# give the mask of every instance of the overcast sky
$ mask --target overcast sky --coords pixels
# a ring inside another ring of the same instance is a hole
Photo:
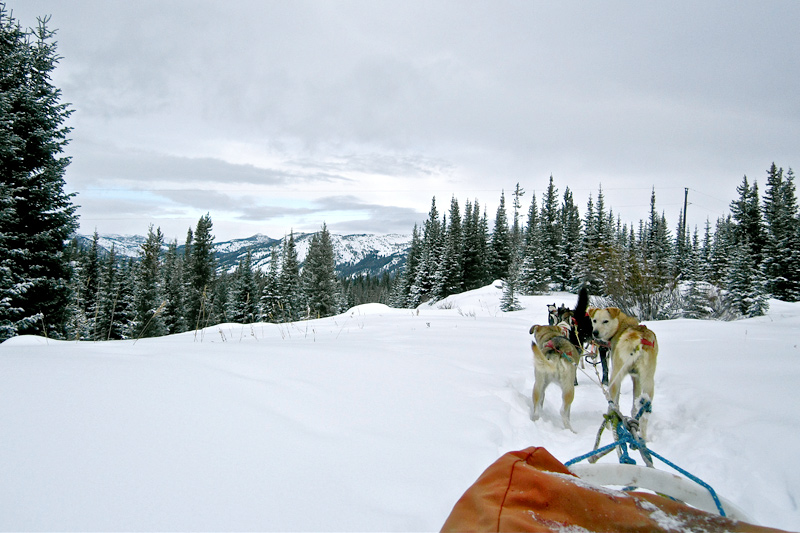
[[[66,189],[77,194],[82,232],[145,234],[150,222],[181,242],[200,216],[210,212],[217,241],[261,233],[280,238],[289,231],[318,231],[324,220],[334,233],[407,233],[426,217],[434,194],[442,214],[455,196],[463,209],[466,199],[478,199],[493,221],[501,190],[509,197],[517,182],[524,188],[523,211],[527,213],[533,191],[539,201],[552,173],[560,194],[569,186],[583,215],[588,197],[602,187],[607,205],[630,224],[647,215],[652,187],[673,231],[689,187],[689,224],[702,227],[726,213],[744,174],[763,189],[768,165],[800,168],[800,1],[541,2],[537,1],[198,1],[5,0],[22,26],[35,26],[37,16],[51,15],[62,59],[53,79],[74,110]]]

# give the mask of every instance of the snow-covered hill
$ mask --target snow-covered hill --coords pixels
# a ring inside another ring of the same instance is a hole
[[[559,390],[549,387],[541,420],[531,422],[531,394],[534,378],[528,330],[532,323],[546,323],[546,303],[574,304],[575,296],[561,293],[520,299],[527,309],[507,314],[499,310],[500,289],[490,285],[417,310],[396,310],[375,303],[357,307],[339,316],[293,324],[222,325],[167,338],[104,342],[58,342],[38,337],[16,337],[0,345],[0,530],[113,530],[430,531],[439,529],[458,497],[503,452],[538,444],[564,462],[590,450],[607,405],[591,373],[581,374],[571,414],[575,433],[561,428]],[[653,413],[648,430],[652,449],[706,481],[762,525],[800,530],[800,348],[800,305],[771,300],[768,316],[732,322],[676,320],[647,323],[658,335],[660,349]],[[629,380],[622,391],[627,410],[631,391]]]
[[[354,275],[369,274],[374,276],[386,272],[392,273],[403,265],[411,240],[411,235],[393,234],[386,235],[370,234],[359,234],[345,235],[331,234],[337,271],[345,275]],[[253,266],[265,271],[269,268],[272,247],[276,247],[280,251],[283,245],[283,238],[276,239],[260,234],[251,237],[215,243],[214,249],[221,271],[232,271],[249,250],[252,254]],[[99,235],[98,246],[104,251],[110,250],[113,243],[117,256],[138,258],[141,244],[145,242],[145,236],[113,235]],[[299,262],[304,262],[313,233],[294,235]],[[89,246],[92,240],[92,236],[78,235],[79,242],[85,246]],[[178,246],[179,253],[183,248],[182,244]]]

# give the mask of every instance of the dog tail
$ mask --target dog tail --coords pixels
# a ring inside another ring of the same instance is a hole
[[[579,320],[584,316],[588,307],[589,301],[588,289],[584,286],[580,290],[577,303],[574,312],[574,317]]]

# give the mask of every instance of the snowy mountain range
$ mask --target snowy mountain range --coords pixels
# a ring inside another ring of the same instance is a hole
[[[359,234],[343,235],[331,234],[337,272],[345,276],[351,276],[368,274],[374,276],[387,272],[392,274],[405,264],[405,260],[411,241],[411,235],[395,234],[382,235],[372,234]],[[250,237],[215,243],[214,247],[220,271],[232,271],[249,250],[252,254],[253,267],[266,271],[269,267],[272,248],[277,247],[279,254],[282,250],[284,239],[277,239],[261,234],[257,234]],[[139,235],[126,235],[105,234],[99,235],[98,246],[105,253],[113,247],[118,257],[137,257],[146,237]],[[306,256],[313,233],[294,234],[298,260],[302,263]],[[79,243],[84,246],[90,246],[93,236],[77,235]],[[184,249],[182,244],[178,248],[179,254]]]

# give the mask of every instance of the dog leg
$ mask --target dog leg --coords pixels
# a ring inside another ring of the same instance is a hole
[[[640,384],[638,387],[634,384],[635,399],[633,416],[635,416],[643,403],[648,401],[652,403],[654,392],[654,380],[652,376],[644,376],[639,378]],[[647,431],[647,424],[649,417],[649,413],[644,412],[641,417],[639,423],[641,437],[646,439]]]
[[[565,429],[568,429],[574,433],[576,433],[571,426],[570,417],[571,405],[574,399],[574,385],[570,386],[565,383],[566,385],[562,391],[562,401],[561,416]]]
[[[543,405],[545,388],[547,384],[545,380],[537,378],[534,385],[532,397],[533,403],[533,413],[532,420],[537,421],[541,414],[541,410]]]
[[[598,351],[601,363],[602,369],[602,385],[608,385],[609,381],[608,356],[608,348],[600,347]]]

